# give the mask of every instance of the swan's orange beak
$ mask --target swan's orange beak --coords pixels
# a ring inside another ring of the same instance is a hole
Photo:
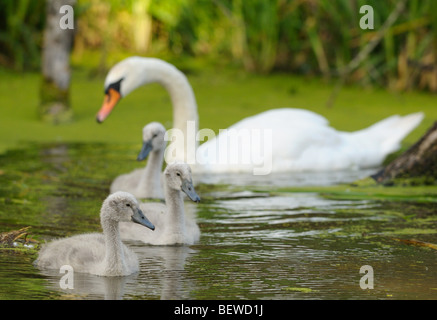
[[[120,93],[116,90],[112,88],[109,88],[108,92],[105,94],[105,98],[101,108],[97,114],[96,118],[97,122],[102,123],[107,117],[118,102],[119,101],[121,97]]]

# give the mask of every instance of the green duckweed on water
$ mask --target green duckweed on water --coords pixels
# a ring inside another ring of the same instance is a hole
[[[326,103],[333,89],[333,85],[314,78],[302,78],[283,73],[277,73],[270,75],[261,75],[248,74],[239,70],[221,66],[214,67],[194,61],[187,61],[182,64],[178,62],[177,66],[186,72],[196,96],[199,115],[199,128],[209,128],[217,132],[244,118],[272,108],[304,108],[318,113],[327,118],[332,126],[338,130],[351,131],[362,129],[386,117],[396,114],[404,115],[420,111],[425,112],[425,118],[421,124],[403,140],[403,148],[411,145],[419,139],[437,118],[434,95],[416,92],[398,93],[388,92],[383,90],[350,86],[343,88],[334,107],[327,108]],[[95,116],[103,101],[103,78],[89,76],[87,69],[73,67],[71,95],[71,103],[73,114],[72,122],[64,125],[47,125],[40,121],[37,113],[40,85],[40,75],[36,73],[17,74],[0,69],[0,94],[4,108],[0,108],[0,153],[27,141],[44,142],[69,142],[114,143],[130,145],[141,142],[140,132],[143,126],[152,121],[162,122],[166,128],[171,128],[172,111],[170,98],[167,92],[157,84],[142,87],[123,98],[106,122],[100,125],[96,125]]]

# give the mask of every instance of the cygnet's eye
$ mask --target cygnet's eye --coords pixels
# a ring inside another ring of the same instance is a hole
[[[152,137],[152,138],[156,138],[158,135],[159,134],[154,134]]]
[[[130,203],[126,203],[126,206],[129,207],[131,206]]]
[[[181,176],[182,175],[178,172],[177,171],[177,176]]]

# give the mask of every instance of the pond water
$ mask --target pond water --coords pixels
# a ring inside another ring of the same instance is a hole
[[[403,203],[386,201],[329,199],[318,192],[280,192],[280,187],[330,185],[352,181],[369,175],[369,171],[324,174],[295,174],[256,178],[248,176],[193,177],[201,200],[199,204],[186,202],[186,213],[195,215],[201,230],[201,240],[193,246],[149,246],[136,242],[127,243],[138,255],[140,262],[140,272],[131,276],[110,278],[74,273],[74,289],[61,289],[60,282],[62,275],[57,271],[43,271],[32,266],[37,254],[32,250],[0,250],[0,299],[282,299],[437,299],[437,250],[403,244],[395,239],[404,237],[437,243],[435,203]],[[99,144],[31,144],[22,149],[9,151],[0,157],[0,232],[31,226],[29,237],[42,242],[79,233],[100,231],[99,214],[101,203],[107,195],[110,183],[117,175],[144,165],[135,161],[136,146],[122,146]],[[370,273],[359,273],[362,266],[370,266],[373,271],[373,289],[364,289],[359,285]]]

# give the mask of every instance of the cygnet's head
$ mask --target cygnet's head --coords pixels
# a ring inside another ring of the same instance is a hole
[[[164,172],[166,184],[166,187],[174,190],[178,190],[182,191],[187,194],[190,199],[195,202],[199,202],[200,198],[195,191],[192,181],[191,169],[187,163],[181,162],[175,162],[167,166]]]
[[[148,220],[140,209],[138,202],[135,197],[131,194],[127,192],[122,191],[118,191],[110,195],[104,200],[101,211],[101,217],[102,225],[104,221],[120,222],[124,221],[127,222],[131,221],[142,225],[152,230],[155,229],[154,225]]]
[[[137,158],[138,161],[144,160],[148,155],[152,151],[159,151],[165,148],[166,142],[165,144],[164,136],[166,131],[164,126],[158,122],[151,122],[143,128],[143,143],[142,148]]]

